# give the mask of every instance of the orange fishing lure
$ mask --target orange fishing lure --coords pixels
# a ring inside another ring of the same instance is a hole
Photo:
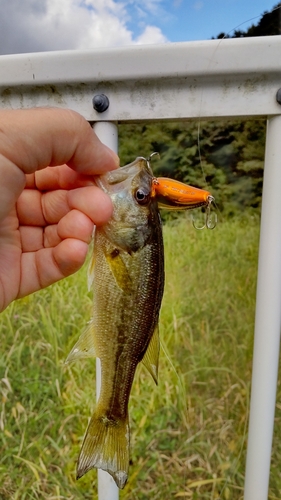
[[[163,208],[179,210],[193,209],[202,206],[208,206],[214,199],[211,194],[211,193],[205,190],[194,187],[172,179],[159,177],[160,178],[154,178],[152,185],[152,195],[156,197],[160,208]]]

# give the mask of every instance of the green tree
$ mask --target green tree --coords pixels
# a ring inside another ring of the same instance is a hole
[[[197,122],[130,124],[120,126],[120,154],[122,164],[126,164],[134,160],[136,156],[148,156],[155,151],[160,152],[160,160],[153,159],[152,166],[156,176],[165,176],[177,179],[192,185],[210,190],[215,197],[219,208],[229,214],[251,207],[256,209],[260,207],[262,191],[265,136],[265,119],[249,120],[223,120],[203,122],[199,118]],[[239,38],[249,36],[255,36],[276,35],[280,33],[281,17],[281,3],[279,3],[269,12],[265,12],[257,24],[250,27],[246,32],[235,30],[232,38]],[[223,31],[217,38],[230,38]]]

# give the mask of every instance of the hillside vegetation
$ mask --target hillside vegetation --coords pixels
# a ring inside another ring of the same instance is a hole
[[[220,223],[214,231],[196,231],[187,218],[167,223],[164,228],[166,271],[166,285],[160,320],[161,350],[158,387],[144,368],[139,368],[133,387],[129,408],[131,427],[131,462],[128,486],[119,494],[122,500],[157,500],[178,498],[236,500],[243,498],[243,487],[252,354],[256,273],[259,221],[257,217],[245,215]],[[73,500],[97,498],[96,471],[91,471],[79,481],[75,481],[75,465],[87,423],[95,404],[95,360],[85,360],[69,366],[64,365],[65,359],[91,315],[92,296],[86,290],[86,270],[85,266],[78,274],[50,288],[14,303],[0,317],[1,346],[0,359],[0,500]],[[269,500],[280,498],[281,484],[280,461],[281,457],[280,412],[281,407],[277,407]]]
[[[247,208],[259,209],[261,201],[264,159],[265,133],[266,127],[265,119],[247,120],[220,120],[209,122],[204,122],[199,118],[194,122],[136,124],[120,125],[120,153],[122,164],[130,163],[136,156],[147,156],[154,151],[159,152],[161,156],[159,161],[153,161],[153,167],[156,175],[163,175],[177,179],[199,187],[209,187],[216,199],[219,208],[226,214],[234,214]],[[280,2],[269,12],[264,13],[257,25],[251,26],[246,32],[235,30],[232,38],[248,37],[280,34],[281,18]],[[221,38],[229,38],[230,34],[220,33],[218,37],[218,45]]]

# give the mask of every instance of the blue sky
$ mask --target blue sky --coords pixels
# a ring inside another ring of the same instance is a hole
[[[265,11],[270,11],[279,1],[270,0],[114,0],[0,0],[0,54],[5,54],[72,49],[92,49],[102,47],[112,47],[136,44],[156,44],[160,43],[209,39],[223,32],[230,34],[237,26],[243,31],[253,24],[257,24],[260,17]]]
[[[128,11],[131,17],[128,27],[138,36],[144,24],[147,23],[155,25],[160,28],[165,37],[171,42],[209,39],[215,37],[223,31],[230,34],[235,28],[239,26],[241,30],[246,30],[250,26],[257,23],[261,14],[272,9],[279,1],[269,0],[193,0],[149,1],[143,0],[128,2]]]

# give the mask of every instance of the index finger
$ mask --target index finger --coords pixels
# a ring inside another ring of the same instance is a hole
[[[94,178],[96,177],[87,175],[80,174],[74,170],[69,167],[65,164],[59,166],[47,167],[44,169],[31,174],[26,174],[26,188],[33,189],[37,189],[41,191],[53,190],[58,189],[71,189],[95,184]]]
[[[0,110],[0,117],[0,198],[1,202],[0,209],[0,221],[6,216],[15,204],[26,183],[26,174],[30,174],[43,169],[49,165],[53,166],[67,164],[79,174],[91,176],[101,174],[118,166],[119,160],[115,153],[108,148],[99,140],[89,124],[83,117],[74,111],[52,108],[38,108],[27,110]]]
[[[73,111],[54,108],[38,108],[27,110],[0,110],[0,117],[1,128],[0,135],[0,155],[18,167],[26,174],[40,170],[50,165],[61,165],[65,163],[78,172],[89,175],[97,175],[116,168],[119,163],[117,155],[102,143],[98,138],[87,121],[80,115]]]

